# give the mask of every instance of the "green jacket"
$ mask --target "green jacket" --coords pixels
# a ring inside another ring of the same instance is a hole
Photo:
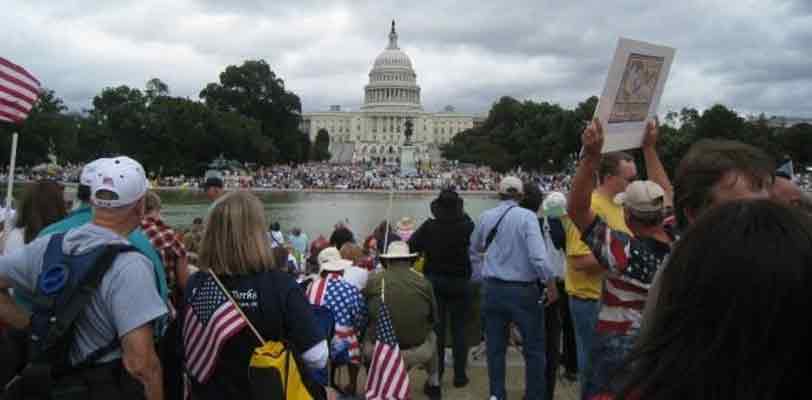
[[[421,345],[425,340],[428,333],[432,331],[434,325],[437,321],[437,308],[432,285],[422,274],[406,266],[393,266],[371,276],[363,292],[369,309],[370,323],[370,330],[366,333],[367,340],[374,341],[376,324],[380,309],[382,285],[385,281],[385,300],[391,315],[393,327],[401,349],[407,349]]]

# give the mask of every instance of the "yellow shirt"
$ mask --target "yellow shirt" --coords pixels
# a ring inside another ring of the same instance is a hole
[[[581,233],[572,221],[564,216],[562,220],[566,235],[566,251],[567,257],[565,275],[565,288],[568,294],[581,298],[599,300],[604,274],[600,274],[578,271],[572,267],[574,257],[587,255],[591,254],[590,248],[581,240]],[[594,191],[591,198],[591,210],[603,219],[611,229],[631,233],[625,223],[623,208],[610,199]]]

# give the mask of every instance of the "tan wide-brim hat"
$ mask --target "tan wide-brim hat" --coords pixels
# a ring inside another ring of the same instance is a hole
[[[409,247],[407,243],[402,241],[396,241],[389,244],[388,250],[385,254],[381,254],[379,257],[383,259],[409,259],[416,258],[420,255],[417,253],[411,253]]]
[[[342,259],[339,250],[334,247],[327,247],[318,254],[318,259],[320,266],[320,271],[335,272],[339,272],[343,271],[348,267],[352,265],[351,261]]]

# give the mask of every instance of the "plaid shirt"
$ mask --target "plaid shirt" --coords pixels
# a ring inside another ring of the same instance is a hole
[[[146,235],[157,252],[161,255],[165,268],[169,293],[174,296],[176,293],[177,283],[176,268],[181,260],[187,257],[186,249],[184,245],[178,238],[175,232],[161,220],[152,217],[148,217],[141,221],[141,228]]]

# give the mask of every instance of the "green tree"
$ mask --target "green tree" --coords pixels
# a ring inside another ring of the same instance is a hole
[[[4,150],[0,152],[0,159],[5,165],[9,160],[9,151],[13,132],[19,133],[17,156],[17,165],[32,165],[49,161],[49,154],[61,159],[63,155],[61,151],[75,134],[76,128],[73,118],[63,113],[68,109],[61,98],[57,97],[52,90],[44,89],[31,111],[27,119],[20,125],[4,124],[0,125],[0,145]]]
[[[156,99],[160,97],[165,97],[169,95],[169,88],[167,84],[162,81],[158,78],[153,78],[146,82],[145,89],[145,95],[149,103],[152,103]]]
[[[581,103],[573,110],[567,110],[556,104],[530,101],[521,102],[510,97],[501,97],[493,106],[485,122],[479,127],[457,134],[442,150],[446,158],[483,165],[487,165],[497,170],[504,171],[520,166],[525,169],[551,172],[564,170],[571,161],[574,153],[578,151],[579,135],[588,120],[592,117],[598,98],[592,97]]]
[[[311,159],[314,161],[325,161],[330,159],[331,155],[329,149],[330,140],[328,131],[322,127],[317,133],[315,141],[313,142]]]
[[[264,60],[248,60],[240,66],[229,66],[219,76],[219,83],[209,83],[200,93],[200,98],[204,100],[207,106],[216,110],[237,112],[260,122],[262,135],[272,140],[268,153],[273,157],[261,161],[268,163],[275,161],[303,161],[307,154],[308,148],[304,146],[306,142],[300,136],[305,134],[299,130],[301,107],[300,99],[297,95],[285,89],[284,81],[275,74]]]

